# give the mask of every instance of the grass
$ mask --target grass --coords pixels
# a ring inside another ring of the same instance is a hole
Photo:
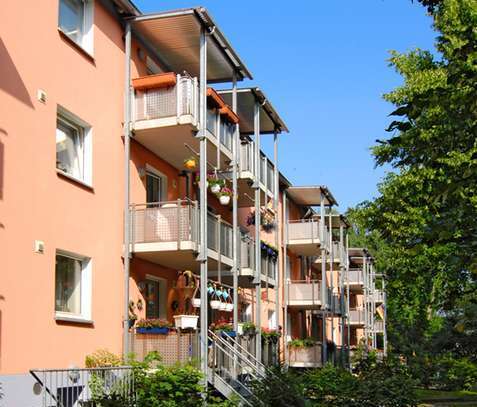
[[[423,402],[448,401],[473,401],[477,402],[477,391],[442,391],[438,390],[418,389],[417,392],[418,399]]]

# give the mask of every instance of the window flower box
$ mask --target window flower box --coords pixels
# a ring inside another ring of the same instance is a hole
[[[137,327],[136,329],[136,333],[143,334],[152,334],[167,335],[169,332],[170,328],[168,327]]]
[[[196,329],[197,327],[199,316],[195,315],[178,315],[174,316],[175,327],[178,329]]]

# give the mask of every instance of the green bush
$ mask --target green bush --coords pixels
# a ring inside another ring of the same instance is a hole
[[[447,355],[442,357],[434,362],[433,371],[434,374],[431,380],[431,385],[439,389],[446,390],[471,390],[477,383],[477,364],[472,362],[468,358],[454,359],[451,355]]]

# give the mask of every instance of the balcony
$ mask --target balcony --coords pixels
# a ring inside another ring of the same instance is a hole
[[[333,241],[331,247],[331,254],[329,250],[326,257],[327,269],[331,269],[331,257],[333,260],[333,266],[334,270],[338,270],[339,264],[343,263],[343,245],[339,242]],[[321,270],[322,257],[321,255],[316,257],[314,264],[315,267]],[[329,247],[329,243],[325,246]]]
[[[319,255],[322,244],[326,247],[326,244],[328,233],[326,229],[324,231],[324,241],[322,242],[320,238],[320,221],[316,219],[304,219],[300,220],[292,220],[287,222],[287,240],[288,248],[297,255],[310,256],[314,256]]]
[[[306,347],[300,348],[290,347],[289,356],[289,367],[308,368],[316,368],[322,366],[322,348],[321,344],[317,344],[310,347]]]
[[[314,280],[309,281],[299,280],[295,280],[293,281],[288,281],[286,287],[288,294],[288,307],[298,309],[320,309],[322,305],[321,296],[321,282]]]
[[[131,250],[137,257],[175,269],[189,269],[193,271],[199,271],[199,263],[195,260],[199,249],[199,209],[197,201],[179,200],[175,201],[133,205],[131,212]],[[231,267],[233,263],[232,254],[232,226],[217,216],[209,213],[207,220],[207,229],[208,233],[207,240],[209,264],[210,269],[217,269],[222,266]]]
[[[364,281],[363,271],[360,269],[350,269],[346,272],[345,277],[345,284],[349,285],[350,289],[353,290],[361,290],[363,289]]]
[[[166,74],[152,75],[133,79],[134,94],[133,123],[134,139],[175,167],[182,168],[184,159],[191,155],[192,151],[199,152],[200,148],[198,138],[194,137],[199,129],[199,91],[197,79],[186,75],[177,75],[173,73],[165,73]],[[208,162],[215,167],[219,162],[222,168],[226,166],[231,159],[231,127],[225,119],[220,123],[218,110],[212,108],[208,110],[207,121],[207,135],[210,142],[207,145]],[[220,153],[217,152],[220,145]]]
[[[377,304],[382,304],[384,301],[384,292],[381,290],[380,289],[376,289],[374,292],[374,302]]]
[[[349,314],[349,324],[352,325],[365,325],[365,315],[364,310],[360,309],[350,309]]]

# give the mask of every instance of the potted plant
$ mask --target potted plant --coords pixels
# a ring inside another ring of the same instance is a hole
[[[229,322],[226,321],[222,319],[217,322],[210,325],[210,330],[214,331],[215,333],[219,334],[223,337],[236,337],[236,333],[233,329],[233,325]]]
[[[278,343],[279,337],[280,339],[281,334],[278,330],[274,329],[263,328],[261,331],[261,335],[264,340],[265,343],[271,343],[275,344]]]
[[[168,334],[171,327],[171,323],[165,319],[142,319],[136,323],[136,333],[145,334]]]
[[[215,283],[214,285],[210,285],[208,289],[208,293],[211,295],[210,306],[211,308],[216,310],[220,309],[221,303],[219,295],[219,292],[221,295],[221,291],[216,288]]]
[[[183,315],[176,315],[172,318],[174,318],[175,326],[178,329],[196,329],[197,327],[199,316],[197,315],[181,314]]]
[[[244,322],[242,325],[243,335],[253,336],[256,332],[256,325],[252,322]]]
[[[218,194],[225,185],[225,180],[221,179],[218,178],[216,174],[213,174],[212,176],[208,178],[208,184],[210,187],[211,192],[215,194]]]
[[[221,204],[225,206],[228,205],[229,205],[233,193],[231,189],[227,187],[223,187],[219,192],[217,195]]]
[[[197,166],[197,161],[196,157],[192,156],[190,156],[184,160],[184,165],[187,170],[195,170]]]

